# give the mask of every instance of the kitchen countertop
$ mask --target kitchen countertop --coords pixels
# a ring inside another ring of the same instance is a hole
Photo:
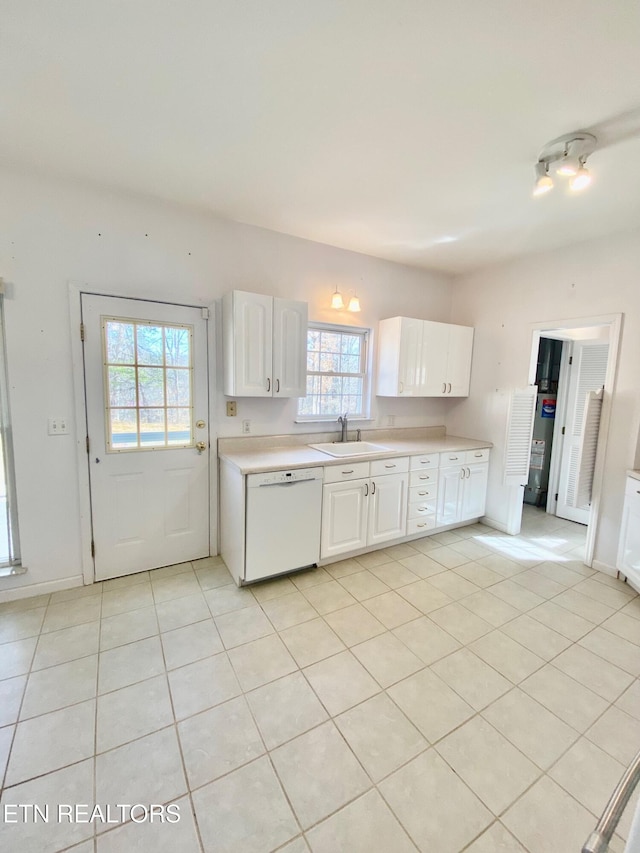
[[[630,469],[626,471],[627,475],[628,476],[637,480],[640,480],[640,469]]]
[[[219,458],[230,463],[239,469],[242,474],[260,473],[275,470],[336,465],[343,465],[347,462],[368,461],[408,455],[472,450],[493,447],[491,442],[454,436],[445,436],[437,438],[385,439],[380,438],[378,442],[385,446],[386,450],[373,453],[339,457],[333,457],[305,445],[287,445],[243,451],[221,452]]]

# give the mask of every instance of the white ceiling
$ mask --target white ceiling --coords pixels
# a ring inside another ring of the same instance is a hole
[[[524,253],[640,226],[640,4],[633,0],[282,0],[0,0],[0,162],[10,165],[71,176],[205,208],[224,217],[422,267],[461,272]],[[543,198],[532,199],[533,164],[543,143],[565,132],[593,127],[604,145],[590,157],[595,184],[580,196],[557,189]]]

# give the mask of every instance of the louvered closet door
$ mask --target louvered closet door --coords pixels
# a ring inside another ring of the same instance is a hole
[[[588,502],[582,503],[578,498],[578,479],[579,475],[583,428],[588,393],[603,388],[606,376],[609,347],[608,343],[594,342],[573,342],[571,355],[573,360],[569,369],[569,383],[563,441],[556,515],[583,524],[589,524],[590,506]],[[594,438],[592,434],[589,439],[593,442]]]

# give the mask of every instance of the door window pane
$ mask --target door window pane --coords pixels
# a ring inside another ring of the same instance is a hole
[[[120,318],[103,318],[103,338],[105,358],[105,401],[107,416],[107,450],[113,452],[128,450],[194,446],[192,384],[192,328],[188,326],[148,323]]]

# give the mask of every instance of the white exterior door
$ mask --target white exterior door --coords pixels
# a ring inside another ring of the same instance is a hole
[[[208,556],[209,552],[209,464],[207,322],[201,309],[143,301],[82,294],[82,309],[89,462],[96,581]]]
[[[308,308],[306,303],[275,298],[273,308],[273,397],[306,397],[307,342]]]
[[[607,368],[609,344],[600,342],[573,342],[571,354],[572,361],[569,370],[569,382],[562,448],[556,515],[585,525],[589,523],[590,511],[590,504],[579,507],[574,506],[578,477],[582,430],[586,399],[589,391],[596,391],[604,386]]]
[[[367,544],[371,545],[406,536],[407,501],[407,474],[392,474],[372,479],[370,487],[369,516]]]
[[[369,480],[359,480],[325,485],[323,489],[322,532],[321,557],[324,558],[366,547],[367,541],[367,513],[369,486]]]

